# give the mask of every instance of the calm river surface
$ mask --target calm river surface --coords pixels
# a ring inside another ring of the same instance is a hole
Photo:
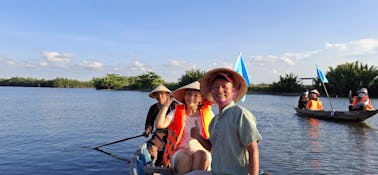
[[[0,174],[24,175],[29,174],[48,174],[61,175],[81,174],[85,175],[110,174],[128,174],[128,163],[94,150],[93,147],[132,136],[140,135],[144,129],[144,122],[149,106],[156,101],[148,97],[148,92],[120,91],[100,91],[92,89],[25,88],[17,87],[0,87]],[[378,174],[378,115],[371,118],[362,123],[336,123],[298,117],[292,107],[297,103],[298,97],[264,95],[247,95],[246,101],[240,104],[253,112],[257,119],[257,126],[263,137],[259,145],[261,167],[274,174]],[[138,138],[101,148],[121,157],[130,158],[137,146],[146,140],[146,138]],[[348,100],[343,97],[330,100],[337,110],[347,110]],[[323,105],[329,109],[328,99],[322,97]],[[378,108],[378,100],[373,98],[373,105]]]

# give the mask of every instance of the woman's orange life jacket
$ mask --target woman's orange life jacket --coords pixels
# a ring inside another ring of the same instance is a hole
[[[306,105],[306,109],[311,110],[323,110],[322,102],[319,100],[309,100]]]
[[[374,110],[373,105],[372,107],[371,101],[367,95],[364,96],[359,99],[359,101],[357,101],[357,98],[359,97],[355,96],[354,95],[352,102],[352,106],[354,106],[358,103],[363,103],[365,104],[364,107],[365,110],[369,111]],[[366,103],[367,100],[368,102],[366,105],[365,102]]]
[[[172,120],[169,126],[168,125],[168,130],[167,141],[164,153],[163,160],[163,165],[168,166],[171,158],[177,147],[180,143],[185,129],[185,124],[184,119],[186,111],[185,110],[185,105],[176,105],[174,117],[173,122]],[[212,118],[211,106],[211,102],[207,101],[205,101],[202,106],[200,110],[200,116],[201,120],[202,130],[201,129],[202,136],[207,139],[210,137],[208,127]]]

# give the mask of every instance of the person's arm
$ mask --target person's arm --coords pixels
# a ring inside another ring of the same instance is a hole
[[[351,106],[353,101],[352,90],[350,90],[348,96],[349,102]]]
[[[146,119],[145,124],[145,131],[143,133],[144,136],[146,137],[150,136],[149,135],[152,131],[154,127],[154,121],[156,117],[155,115],[156,115],[154,108],[155,106],[156,108],[156,104],[154,105],[152,105],[149,109]]]
[[[259,173],[259,152],[258,145],[257,141],[254,141],[247,145],[247,149],[249,154],[249,174],[252,175],[258,175]]]
[[[191,128],[191,137],[197,139],[198,141],[206,150],[211,151],[211,147],[212,147],[211,143],[209,139],[206,139],[200,135],[200,130],[198,126],[197,121],[195,121],[195,125],[196,125],[195,127]]]
[[[157,116],[155,123],[155,127],[159,129],[164,129],[168,127],[171,121],[171,119],[167,117],[166,118],[166,114],[173,100],[173,97],[170,95],[169,94],[166,101],[161,108]]]

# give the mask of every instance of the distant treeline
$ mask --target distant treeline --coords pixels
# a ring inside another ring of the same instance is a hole
[[[39,79],[33,78],[15,77],[11,77],[13,78],[5,79],[0,79],[0,86],[9,86],[30,87],[44,87],[65,88],[94,88],[93,83],[92,81],[84,82],[76,80],[64,78],[58,78],[51,80]]]
[[[205,72],[197,69],[192,69],[185,72],[178,80],[178,82],[165,82],[160,76],[153,72],[148,72],[138,76],[123,76],[116,74],[108,74],[104,77],[96,78],[86,82],[64,78],[58,78],[51,80],[37,79],[31,78],[13,77],[9,79],[0,79],[0,86],[13,86],[36,87],[76,88],[90,88],[116,90],[133,90],[150,91],[159,84],[163,84],[173,91],[177,88],[197,80],[201,80]],[[335,68],[329,67],[329,71],[325,74],[330,83],[325,84],[328,92],[331,97],[347,97],[350,90],[354,93],[359,89],[363,87],[368,88],[370,97],[378,97],[378,68],[357,62],[347,63],[339,65]],[[248,93],[258,93],[298,95],[306,89],[311,89],[315,88],[319,90],[322,96],[325,96],[325,92],[320,80],[316,78],[313,79],[312,85],[303,85],[297,75],[290,73],[280,77],[279,81],[271,84],[266,84],[250,85],[248,89]]]
[[[336,68],[329,67],[329,70],[326,74],[329,83],[324,84],[330,97],[347,97],[350,91],[355,95],[357,90],[364,87],[368,89],[368,93],[370,97],[378,98],[378,70],[376,66],[369,66],[369,65],[360,63],[357,61],[350,63],[346,63],[336,66]],[[285,76],[281,76],[279,81],[267,86],[262,88],[261,86],[254,90],[269,91],[275,93],[283,93],[302,92],[306,89],[312,89],[316,88],[320,93],[321,91],[321,96],[326,96],[326,92],[320,79],[314,77],[312,85],[304,86],[297,76],[291,73],[289,74],[285,74]]]

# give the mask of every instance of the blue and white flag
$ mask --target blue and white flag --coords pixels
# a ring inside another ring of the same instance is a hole
[[[328,81],[324,74],[323,73],[318,67],[316,64],[317,75],[319,79],[322,79],[320,80],[324,83],[328,83]]]
[[[250,80],[249,75],[244,62],[242,57],[241,52],[240,52],[236,61],[234,65],[234,71],[238,72],[245,80],[247,85],[247,88],[250,84]],[[243,102],[244,102],[246,97],[245,94],[241,100]]]

